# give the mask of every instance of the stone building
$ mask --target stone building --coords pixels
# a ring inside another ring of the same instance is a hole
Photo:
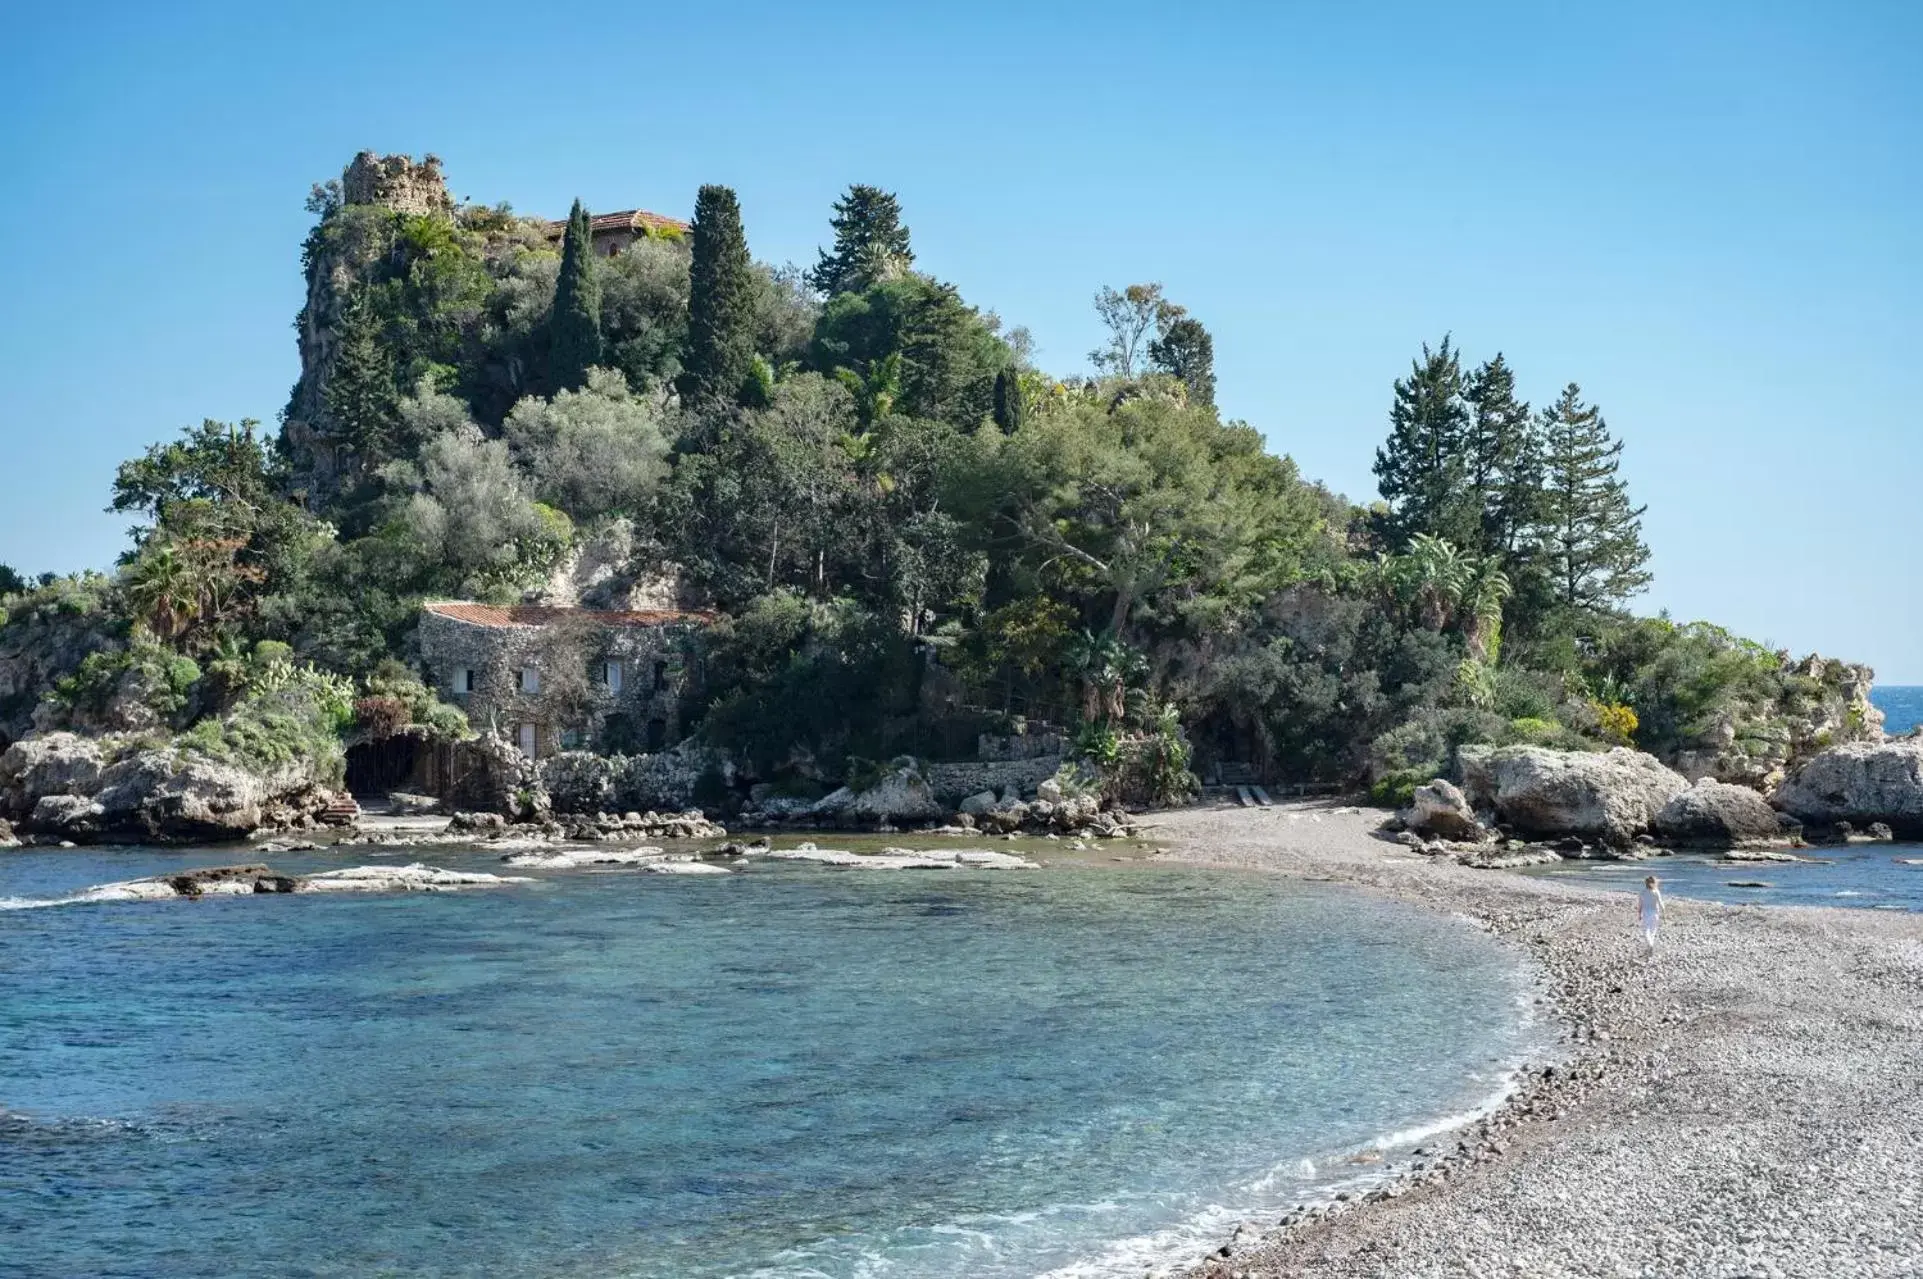
[[[709,615],[682,611],[593,610],[533,605],[504,606],[453,601],[425,604],[419,628],[420,650],[430,683],[465,711],[473,728],[506,737],[530,757],[543,757],[568,748],[628,754],[660,751],[682,740],[685,712],[700,689],[702,638]]]
[[[649,238],[681,239],[690,232],[689,224],[673,218],[638,209],[632,209],[612,213],[590,216],[589,223],[592,248],[595,256],[614,256],[638,239]],[[559,244],[568,223],[564,220],[547,223],[547,239]]]

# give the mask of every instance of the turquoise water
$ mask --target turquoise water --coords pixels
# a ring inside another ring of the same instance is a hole
[[[1923,686],[1879,686],[1872,688],[1871,701],[1885,716],[1885,732],[1893,735],[1906,733],[1923,724]]]
[[[1799,850],[1802,862],[1727,863],[1711,856],[1677,855],[1636,862],[1561,862],[1523,872],[1550,877],[1570,877],[1595,885],[1634,891],[1649,873],[1659,876],[1665,894],[1735,904],[1806,905],[1913,911],[1923,911],[1923,865],[1908,865],[1903,859],[1923,860],[1923,844],[1863,844]]]
[[[48,850],[0,855],[0,1039],[0,1271],[24,1275],[354,1274],[896,1276],[1126,1275],[1215,1245],[1242,1217],[1269,1212],[1359,1170],[1343,1155],[1485,1102],[1533,1041],[1527,985],[1510,955],[1464,923],[1336,890],[1253,876],[1153,867],[1005,872],[881,872],[769,866],[721,878],[558,872],[531,886],[440,895],[240,898],[16,908],[94,883],[223,859],[217,854]],[[498,868],[481,854],[435,854],[434,865]],[[274,864],[296,871],[342,862],[289,855]]]

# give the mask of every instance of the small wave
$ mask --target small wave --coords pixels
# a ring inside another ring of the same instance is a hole
[[[91,900],[83,895],[56,898],[0,897],[0,910],[25,910],[80,903]]]

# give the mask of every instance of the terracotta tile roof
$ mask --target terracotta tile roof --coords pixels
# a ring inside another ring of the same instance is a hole
[[[440,616],[475,625],[496,628],[541,626],[567,619],[582,619],[606,627],[642,627],[692,622],[705,624],[715,619],[713,614],[696,611],[663,610],[647,611],[619,610],[592,610],[534,605],[494,605],[461,601],[443,601],[424,604],[426,610]]]
[[[689,233],[690,225],[680,220],[650,212],[636,209],[590,216],[590,235],[616,231],[651,231],[670,230],[683,234]],[[565,230],[566,220],[548,222],[546,231],[550,238],[559,238]]]

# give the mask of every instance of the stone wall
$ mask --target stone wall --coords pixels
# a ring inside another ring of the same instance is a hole
[[[1041,782],[1055,775],[1063,762],[1060,754],[1014,760],[988,760],[976,762],[933,763],[927,769],[930,788],[936,800],[951,807],[958,805],[964,799],[990,790],[1000,794],[1012,789],[1024,796],[1033,794]]]
[[[371,151],[362,151],[356,155],[343,172],[341,183],[343,202],[347,204],[379,205],[407,213],[452,215],[455,205],[446,187],[439,157],[428,153],[418,164],[408,155],[378,155]]]
[[[1036,725],[1027,732],[1014,734],[979,734],[977,741],[977,758],[986,761],[1017,761],[1049,756],[1060,757],[1066,753],[1068,744],[1065,735],[1060,729],[1044,725]]]
[[[674,622],[653,626],[596,625],[589,618],[546,625],[488,626],[424,611],[418,638],[430,685],[465,710],[474,729],[518,740],[518,725],[536,725],[536,755],[546,756],[562,749],[593,744],[604,749],[635,751],[671,747],[683,738],[683,705],[699,688],[698,623]],[[620,663],[621,689],[612,690],[600,674],[608,662]],[[536,692],[522,691],[521,671],[534,671]],[[472,671],[473,689],[461,688],[463,671]]]

